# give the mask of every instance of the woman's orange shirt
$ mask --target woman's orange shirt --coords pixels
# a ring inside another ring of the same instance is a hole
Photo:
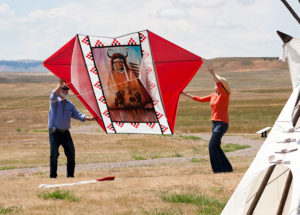
[[[229,124],[228,108],[229,106],[229,94],[224,88],[221,82],[220,81],[216,84],[218,88],[220,93],[213,93],[207,96],[203,97],[194,96],[193,99],[193,100],[201,102],[210,102],[211,110],[212,108],[211,120],[216,121],[221,121],[226,123]]]

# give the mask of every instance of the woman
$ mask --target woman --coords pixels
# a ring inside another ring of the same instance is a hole
[[[215,75],[212,65],[208,65],[208,69],[212,77],[216,84],[214,90],[215,92],[209,95],[204,97],[200,97],[194,96],[183,91],[182,93],[186,96],[196,101],[203,102],[209,102],[212,110],[211,118],[212,122],[212,135],[209,144],[209,148],[210,160],[212,168],[214,173],[223,172],[231,172],[233,171],[232,167],[230,163],[226,157],[220,146],[222,137],[228,129],[229,119],[228,115],[229,97],[231,92],[228,84],[226,80],[219,76]]]

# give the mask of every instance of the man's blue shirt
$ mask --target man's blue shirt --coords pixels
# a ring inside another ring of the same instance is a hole
[[[54,127],[62,130],[69,129],[70,127],[71,117],[80,121],[84,122],[85,115],[79,112],[75,107],[73,103],[68,100],[63,101],[60,97],[56,95],[55,91],[54,90],[51,94],[50,99],[50,108],[48,122],[48,127],[50,128]]]

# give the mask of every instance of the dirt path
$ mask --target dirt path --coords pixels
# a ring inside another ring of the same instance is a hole
[[[172,163],[181,163],[190,162],[194,158],[202,158],[207,159],[208,155],[204,156],[199,156],[179,157],[163,158],[147,160],[138,160],[119,162],[92,163],[86,164],[76,164],[76,171],[85,170],[95,170],[108,169],[119,168],[134,167],[143,166],[158,165]],[[228,135],[223,137],[223,143],[229,143],[243,145],[248,145],[251,147],[249,148],[232,152],[226,153],[228,157],[235,156],[255,156],[260,147],[265,139],[251,139],[241,135]],[[49,172],[49,167],[36,167],[32,168],[24,168],[8,170],[0,170],[0,177],[19,176],[23,176],[30,175],[38,173],[45,173]],[[72,129],[72,133],[86,133],[90,134],[95,132],[91,131],[95,128],[92,126],[88,126],[81,128]],[[200,134],[187,134],[190,135],[197,136],[204,140],[209,141],[211,135],[207,133],[202,133]],[[58,166],[58,172],[63,173],[65,172],[65,166]]]

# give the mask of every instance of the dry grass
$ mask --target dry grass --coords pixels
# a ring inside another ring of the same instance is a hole
[[[198,194],[208,198],[226,202],[250,164],[253,157],[230,157],[235,172],[224,174],[212,174],[208,159],[194,159],[188,163],[108,169],[99,171],[85,170],[77,171],[74,179],[65,178],[61,173],[56,180],[51,180],[42,172],[30,175],[21,173],[16,176],[0,177],[0,214],[6,213],[13,214],[110,214],[144,214],[148,215],[169,214],[204,214],[199,206],[194,204],[169,202],[163,200],[163,194],[194,195]],[[21,76],[16,74],[5,75],[1,73],[0,78],[0,169],[8,169],[24,167],[49,166],[49,143],[47,129],[47,125],[49,89],[53,89],[56,85],[56,79],[50,76],[29,75]],[[197,103],[181,96],[175,131],[176,136],[142,135],[107,135],[98,129],[98,134],[82,134],[74,132],[72,136],[75,143],[77,163],[85,163],[123,161],[133,160],[137,158],[152,159],[164,157],[181,156],[207,155],[207,142],[193,137],[183,138],[181,134],[191,132],[210,132],[210,111],[209,104]],[[226,77],[231,82],[232,92],[230,110],[230,126],[228,134],[241,133],[253,133],[263,127],[272,126],[291,91],[289,76],[286,65],[274,60],[265,61],[261,59],[239,59],[233,62],[228,59],[217,59],[212,61],[216,67],[216,72]],[[76,202],[38,198],[42,191],[36,187],[40,184],[69,183],[84,180],[89,180],[112,175],[116,176],[115,181],[108,181],[91,184],[60,189],[62,191],[68,191],[80,200]],[[201,96],[211,92],[213,84],[207,72],[202,68],[186,90]],[[85,109],[76,98],[71,99],[80,111],[87,113]],[[63,165],[66,161],[62,149],[59,164]],[[77,128],[84,124],[73,120],[72,127]],[[40,105],[32,109],[15,110],[35,105]],[[40,94],[40,96],[22,100],[28,96]],[[95,125],[94,122],[88,122],[83,125]],[[6,106],[8,104],[19,100],[23,101]]]

